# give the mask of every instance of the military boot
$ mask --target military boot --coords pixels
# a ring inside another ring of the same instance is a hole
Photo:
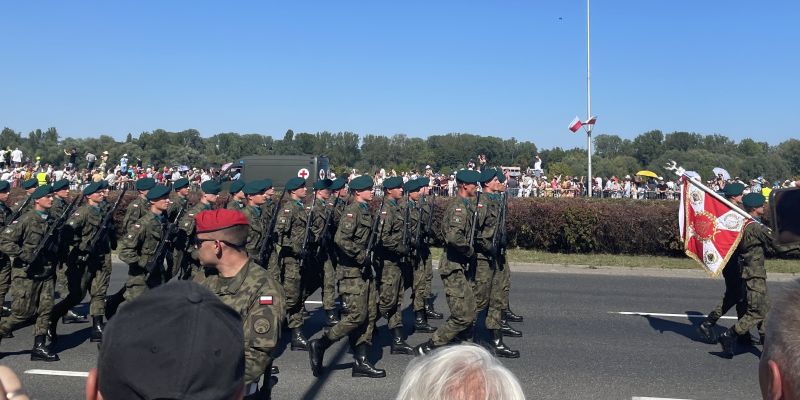
[[[291,349],[292,351],[297,350],[308,351],[308,341],[304,336],[300,327],[292,329]]]
[[[523,336],[522,332],[517,330],[510,326],[506,320],[502,318],[501,323],[501,330],[504,336],[513,337],[521,337]]]
[[[279,374],[280,371],[278,366],[274,365],[270,367],[270,373],[273,375]]]
[[[338,323],[340,321],[338,316],[337,315],[337,311],[334,309],[330,310],[326,310],[326,322],[327,326],[332,327]]]
[[[88,320],[87,316],[78,314],[73,311],[74,310],[70,310],[63,316],[62,317],[62,324],[77,323],[87,322]]]
[[[698,332],[704,341],[705,340],[708,344],[713,344],[717,343],[717,338],[714,329],[715,324],[708,320],[706,320],[697,328]]]
[[[523,322],[523,317],[514,313],[510,308],[508,309],[503,311],[503,315],[504,315],[506,320],[513,322]]]
[[[330,347],[333,342],[324,333],[320,339],[311,340],[308,344],[308,350],[311,369],[314,376],[319,377],[322,372],[322,366],[324,353],[326,349]]]
[[[403,340],[403,331],[402,327],[397,327],[392,329],[392,336],[393,334],[392,342],[390,348],[390,354],[399,354],[414,355],[414,349]]]
[[[475,323],[473,322],[469,327],[465,329],[458,333],[454,339],[454,341],[465,342],[474,340]]]
[[[520,352],[516,350],[513,350],[503,343],[503,335],[501,331],[496,329],[492,329],[494,330],[490,330],[491,334],[491,346],[490,348],[497,357],[512,358],[520,358]]]
[[[722,348],[722,352],[724,357],[729,358],[733,358],[735,349],[735,345],[737,341],[738,336],[734,329],[731,328],[719,336],[719,342]]]
[[[436,312],[434,308],[433,302],[431,300],[430,302],[426,301],[425,306],[425,312],[428,318],[433,319],[443,319],[443,314]]]
[[[415,332],[431,333],[435,332],[435,328],[429,325],[427,318],[426,310],[419,310],[415,312],[415,319],[414,328]]]
[[[434,350],[437,346],[435,346],[431,339],[415,347],[414,350],[415,354],[421,356],[429,353]]]
[[[0,338],[8,339],[13,338],[14,338],[14,336],[12,332],[10,331],[0,336]]]
[[[51,353],[48,349],[45,344],[45,335],[36,335],[35,338],[34,346],[31,352],[31,361],[44,361],[48,362],[59,361],[60,359],[57,354]]]
[[[102,337],[105,324],[104,324],[103,320],[103,316],[92,316],[93,324],[91,332],[90,341],[93,342],[102,342]]]
[[[0,314],[0,316],[5,317],[7,317],[11,315],[11,309],[5,306],[2,306],[2,311]]]
[[[385,370],[375,368],[369,361],[367,356],[368,350],[368,346],[365,342],[355,347],[354,351],[354,362],[351,376],[354,377],[382,378],[386,376]]]
[[[52,344],[53,344],[57,343],[58,339],[57,328],[57,320],[53,321],[52,320],[46,332],[46,337],[48,341]]]

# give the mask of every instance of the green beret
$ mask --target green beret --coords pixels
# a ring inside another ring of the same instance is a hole
[[[481,177],[480,182],[482,183],[486,183],[497,177],[497,170],[496,170],[492,168],[488,168],[481,171]]]
[[[743,205],[748,208],[757,208],[764,205],[765,201],[765,197],[759,193],[750,193],[743,196],[742,201]]]
[[[505,182],[506,181],[506,177],[502,170],[498,169],[496,171],[498,181],[501,183]]]
[[[305,186],[306,182],[304,178],[296,177],[291,179],[286,183],[285,188],[288,191],[293,191],[302,187]]]
[[[86,186],[83,190],[83,195],[87,196],[92,194],[102,189],[102,184],[99,182],[95,182]]]
[[[229,188],[229,193],[231,194],[235,194],[239,192],[243,189],[246,184],[246,182],[240,179],[239,179],[232,182]]]
[[[351,180],[349,184],[349,188],[353,190],[362,190],[370,188],[374,186],[374,183],[371,177],[367,175],[361,175]]]
[[[247,195],[252,195],[261,194],[271,186],[268,186],[266,180],[257,180],[247,183],[243,188],[243,192]]]
[[[178,190],[189,186],[189,180],[186,178],[182,178],[173,182],[173,190]]]
[[[147,200],[151,201],[155,201],[167,196],[168,196],[171,190],[169,187],[161,185],[155,185],[149,190],[146,196]]]
[[[273,187],[273,183],[272,179],[267,178],[262,180],[263,181],[266,188],[268,189]]]
[[[737,196],[742,195],[745,188],[744,184],[737,182],[733,182],[735,183],[730,183],[725,185],[722,191],[724,192],[725,196],[729,197],[733,197]]]
[[[418,191],[421,187],[419,180],[410,180],[404,184],[403,187],[404,192],[409,193],[416,191]]]
[[[107,189],[109,187],[109,183],[105,180],[101,180],[99,183],[100,187],[100,189]]]
[[[430,178],[426,177],[421,177],[417,179],[417,183],[418,182],[420,188],[431,185],[430,184]]]
[[[321,179],[314,183],[313,188],[314,190],[318,190],[329,189],[333,181],[332,180],[325,178],[327,179]]]
[[[463,169],[456,172],[456,179],[458,182],[476,184],[481,181],[481,173],[477,171],[471,170]]]
[[[151,178],[141,178],[136,181],[135,185],[135,189],[139,191],[149,190],[153,189],[156,185],[155,179]]]
[[[69,181],[66,179],[62,179],[57,181],[56,181],[52,184],[52,188],[53,192],[56,192],[64,189],[68,189],[69,187]]]
[[[30,179],[26,180],[22,183],[22,187],[26,190],[34,188],[38,186],[38,181],[35,177]]]
[[[32,199],[35,200],[46,196],[52,193],[52,187],[49,185],[44,185],[37,187],[35,191],[31,194]]]
[[[213,194],[211,195],[218,194],[221,190],[221,185],[217,182],[213,180],[207,180],[201,184],[201,191],[206,194]]]
[[[393,189],[401,187],[403,184],[403,179],[400,177],[398,177],[394,176],[396,177],[392,177],[386,178],[383,182],[383,188],[386,189]]]
[[[330,190],[334,191],[339,190],[343,188],[347,182],[346,179],[342,178],[338,178],[334,180],[333,180],[330,186],[329,187]]]
[[[10,185],[8,181],[0,181],[0,192],[6,192],[10,191]]]

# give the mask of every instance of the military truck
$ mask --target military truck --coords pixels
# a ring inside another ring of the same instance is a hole
[[[290,178],[301,177],[307,180],[307,186],[311,187],[317,180],[327,178],[329,174],[329,160],[327,156],[301,155],[265,155],[263,156],[252,156],[242,157],[231,166],[232,172],[229,176],[235,176],[238,168],[239,178],[247,182],[254,180],[268,178],[272,180],[275,188],[280,190]]]

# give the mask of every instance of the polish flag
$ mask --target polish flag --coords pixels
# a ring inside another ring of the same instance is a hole
[[[273,296],[260,296],[259,299],[259,304],[262,305],[272,305],[273,303]]]
[[[578,117],[575,117],[573,121],[569,124],[568,129],[574,133],[575,132],[580,129],[583,124]]]

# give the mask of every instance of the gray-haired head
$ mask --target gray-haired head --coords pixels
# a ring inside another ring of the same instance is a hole
[[[472,343],[440,348],[425,356],[414,359],[407,367],[396,400],[524,400],[525,397],[517,378],[485,349]]]
[[[783,387],[781,391],[800,395],[800,310],[797,306],[800,302],[800,280],[796,280],[790,284],[783,295],[771,308],[767,320],[765,343],[759,367],[760,382],[763,395],[774,386],[771,364],[775,364],[780,371],[780,380]]]

